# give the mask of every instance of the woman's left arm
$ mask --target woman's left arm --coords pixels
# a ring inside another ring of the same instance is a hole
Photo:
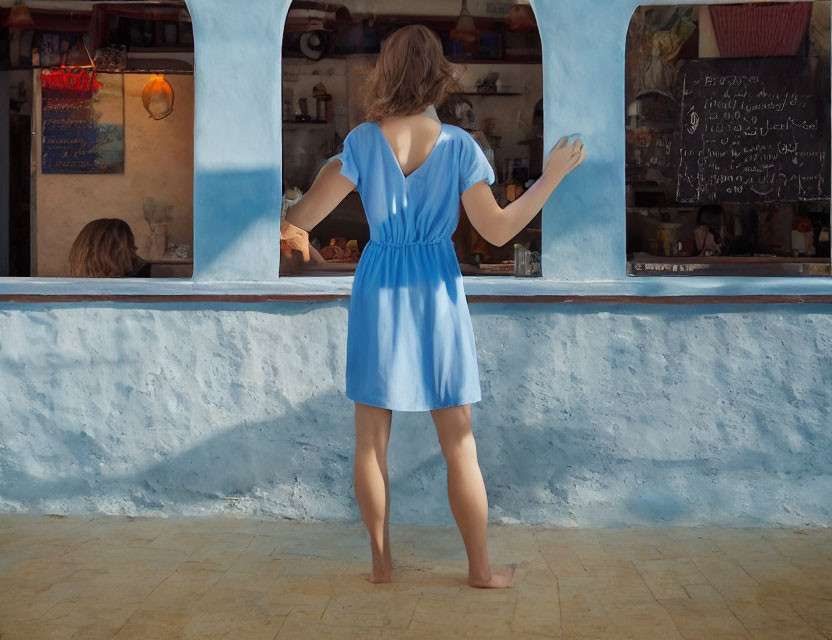
[[[340,159],[335,159],[327,162],[319,171],[308,191],[302,196],[298,202],[288,208],[285,218],[286,222],[306,231],[310,231],[331,213],[335,208],[356,186],[351,180],[340,173]]]

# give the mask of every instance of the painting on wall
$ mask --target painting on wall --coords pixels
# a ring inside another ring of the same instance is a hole
[[[116,73],[100,73],[85,69],[58,68],[41,70],[42,103],[42,173],[47,174],[88,173],[124,173],[124,94],[123,75]]]

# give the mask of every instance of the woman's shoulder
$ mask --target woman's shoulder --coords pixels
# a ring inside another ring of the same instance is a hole
[[[443,123],[443,127],[445,131],[456,137],[463,136],[461,135],[470,136],[469,133],[459,126],[449,123]]]
[[[455,142],[454,147],[458,150],[464,149],[465,145],[473,142],[476,144],[471,134],[460,126],[448,123],[443,123],[443,129],[450,137]]]
[[[470,133],[457,125],[445,122],[441,122],[445,138],[454,141],[454,147],[459,149],[460,145],[464,145],[470,143],[476,144]],[[375,121],[367,120],[356,125],[346,134],[345,139],[350,139],[350,144],[372,140],[372,128],[379,126]]]
[[[369,140],[368,133],[368,128],[374,124],[370,121],[365,121],[355,126],[350,130],[349,130],[344,138],[344,143],[353,146],[357,144],[363,146]]]
[[[372,121],[365,121],[358,124],[351,129],[347,134],[348,137],[354,135],[359,136],[363,134],[368,128],[374,124]]]

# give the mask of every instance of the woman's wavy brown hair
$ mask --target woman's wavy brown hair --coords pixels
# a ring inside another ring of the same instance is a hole
[[[445,100],[449,92],[458,89],[458,77],[454,67],[444,56],[440,39],[434,31],[422,25],[415,24],[402,27],[393,32],[383,43],[375,65],[361,87],[360,92],[367,120],[378,122],[388,116],[421,113],[431,104],[438,108]]]
[[[125,221],[115,218],[102,218],[90,222],[80,231],[69,252],[69,264],[71,277],[127,277],[133,273],[135,267],[133,250],[134,246],[134,236],[129,226]]]

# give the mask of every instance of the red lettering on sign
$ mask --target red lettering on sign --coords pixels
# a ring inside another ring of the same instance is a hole
[[[49,89],[84,92],[88,93],[97,91],[102,85],[97,79],[95,71],[90,72],[86,70],[45,70],[41,76],[42,88]]]

